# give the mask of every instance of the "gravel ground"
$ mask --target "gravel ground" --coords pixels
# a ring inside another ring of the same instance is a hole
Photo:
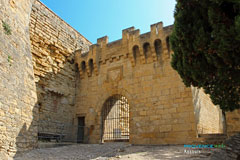
[[[183,145],[156,146],[138,146],[130,145],[126,143],[107,143],[103,144],[78,144],[67,146],[51,148],[40,149],[36,149],[26,153],[16,156],[13,160],[91,160],[117,160],[119,159],[124,160],[128,159],[129,160],[139,160],[162,159],[175,159],[179,160],[192,159],[196,160],[199,159],[203,159],[208,160],[212,152],[205,150],[199,151],[202,153],[186,153],[186,148],[183,147]]]

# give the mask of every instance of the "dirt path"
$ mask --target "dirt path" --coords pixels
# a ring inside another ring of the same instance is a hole
[[[58,147],[54,148],[36,149],[18,156],[19,157],[13,158],[16,160],[88,160],[92,159],[97,160],[142,160],[163,159],[176,159],[180,160],[191,159],[208,159],[211,153],[210,151],[199,151],[202,153],[186,153],[186,148],[183,147],[183,145],[171,146],[134,146],[124,143],[108,143],[104,144],[79,144],[68,146]]]

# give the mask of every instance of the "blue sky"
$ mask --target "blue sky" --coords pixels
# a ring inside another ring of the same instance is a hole
[[[164,25],[165,26],[173,24],[174,20],[173,15],[176,2],[175,0],[40,0],[47,6],[52,10],[59,16],[68,23],[85,37],[93,43],[96,43],[97,38],[104,37],[102,36],[108,35],[110,41],[118,40],[122,38],[122,30],[129,27],[133,26],[138,29],[140,29],[141,33],[150,32],[150,25],[158,22],[163,21]]]

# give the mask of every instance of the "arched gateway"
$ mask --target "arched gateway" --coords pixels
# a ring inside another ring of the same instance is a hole
[[[124,96],[120,95],[116,95],[109,97],[105,102],[102,108],[101,115],[101,119],[102,119],[101,124],[101,128],[102,134],[101,132],[102,138],[102,142],[111,141],[128,141],[129,139],[129,105],[127,100]]]

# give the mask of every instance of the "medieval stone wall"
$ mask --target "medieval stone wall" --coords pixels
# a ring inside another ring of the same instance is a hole
[[[130,143],[137,144],[177,144],[190,143],[196,140],[196,127],[192,97],[191,88],[186,88],[178,75],[172,68],[170,64],[170,50],[168,41],[168,37],[172,29],[171,27],[162,27],[162,23],[151,25],[151,32],[140,35],[140,32],[132,27],[123,31],[123,39],[109,43],[107,37],[99,38],[96,44],[91,46],[89,53],[80,53],[76,54],[76,60],[78,64],[81,79],[78,88],[76,108],[76,116],[85,116],[86,126],[92,129],[89,137],[89,143],[99,143],[101,138],[101,112],[104,103],[110,96],[118,94],[127,98],[130,110]]]
[[[72,132],[72,127],[74,107],[75,100],[76,70],[74,63],[74,52],[76,49],[80,49],[84,51],[88,51],[88,47],[91,43],[79,33],[60,18],[42,3],[38,0],[33,4],[30,22],[30,31],[31,49],[33,58],[34,78],[36,83],[39,109],[39,126],[38,133],[50,133],[57,134],[61,133],[65,134],[69,137]]]
[[[36,103],[37,99],[35,83],[34,82],[34,78],[32,62],[32,56],[30,50],[29,27],[29,20],[32,4],[32,0],[1,0],[0,3],[0,159],[5,160],[19,152],[34,148],[37,144],[37,132],[38,110]]]
[[[198,89],[194,87],[192,87],[193,100],[194,106],[194,111],[196,119],[197,126],[197,130],[198,134],[220,133],[221,133],[225,132],[224,131],[225,120],[222,114],[222,113],[221,109],[213,104],[209,96],[210,95],[205,94],[203,90],[204,89]]]

